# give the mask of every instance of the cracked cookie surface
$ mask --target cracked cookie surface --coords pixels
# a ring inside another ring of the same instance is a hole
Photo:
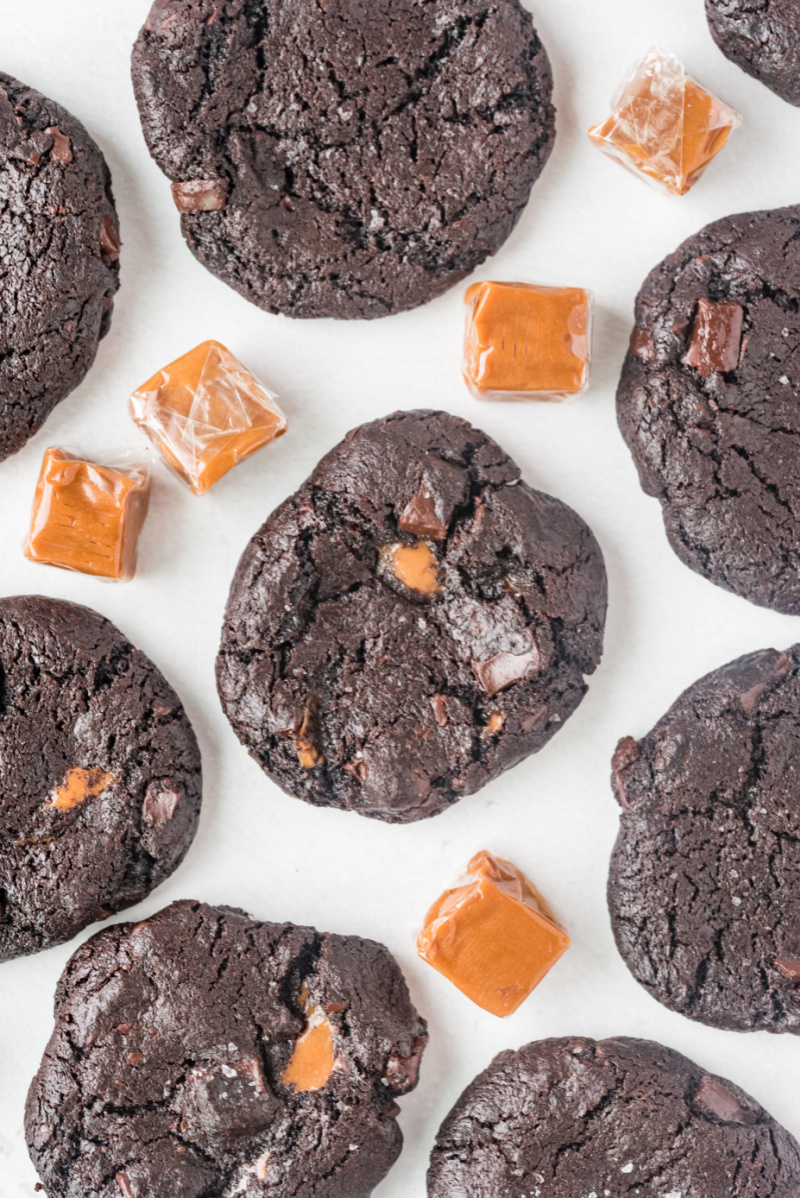
[[[0,958],[1,962],[67,941],[89,924],[137,903],[174,871],[184,858],[196,831],[201,798],[200,755],[195,737],[179,699],[155,666],[107,620],[84,606],[37,596],[0,599]]]
[[[608,893],[613,929],[620,952],[637,980],[661,1003],[695,1020],[730,1030],[800,1033],[800,809],[796,780],[800,764],[800,646],[783,653],[767,650],[744,656],[690,686],[648,735],[638,742],[627,736],[619,743],[613,763],[613,784],[622,810],[620,832],[611,862]]]
[[[747,73],[758,79],[778,95],[792,104],[800,106],[800,8],[795,0],[705,0],[707,17],[712,36],[723,53]]]
[[[533,1042],[520,1050],[501,1053],[462,1095],[439,1131],[428,1177],[429,1198],[618,1198],[793,1198],[800,1184],[800,1146],[747,1094],[732,1083],[706,1072],[687,1058],[656,1043],[628,1038],[594,1041],[583,1037]]]
[[[789,614],[800,614],[800,235],[800,207],[730,216],[705,227],[652,271],[636,300],[636,323],[617,394],[618,423],[636,464],[644,491],[659,499],[669,541],[682,562],[711,581],[753,602]]]
[[[298,317],[373,318],[417,306],[442,293],[497,250],[510,234],[552,149],[555,130],[550,64],[529,15],[515,0],[262,0],[156,0],[133,52],[133,79],[146,140],[156,162],[171,180],[189,248],[208,269],[261,308]]]
[[[109,172],[102,153],[80,123],[59,105],[4,73],[0,73],[0,239],[4,251],[0,278],[0,461],[19,450],[38,430],[54,407],[77,387],[93,363],[99,342],[109,329],[114,296],[118,288],[120,237]]]
[[[216,672],[222,704],[239,738],[267,773],[287,792],[315,804],[342,808],[391,822],[408,822],[436,814],[544,746],[578,706],[601,656],[606,604],[606,577],[600,548],[586,524],[562,502],[529,488],[513,461],[482,432],[443,411],[401,412],[355,429],[318,466],[303,487],[278,508],[250,542],[233,579]]]
[[[403,976],[388,950],[375,942],[253,920],[242,912],[187,901],[176,903],[142,923],[118,925],[97,934],[75,953],[59,983],[55,1006],[56,1028],[27,1099],[26,1130],[30,1152],[50,1198],[236,1198],[268,1194],[273,1198],[366,1198],[396,1160],[402,1146],[395,1099],[414,1088],[427,1038],[426,1026],[411,1003]],[[312,1028],[327,1033],[327,1067],[312,1077],[299,1059]]]

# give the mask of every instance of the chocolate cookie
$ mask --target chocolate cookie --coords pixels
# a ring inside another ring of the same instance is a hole
[[[60,982],[55,1005],[56,1028],[28,1097],[25,1126],[31,1155],[50,1198],[229,1198],[269,1194],[271,1198],[367,1198],[395,1161],[402,1147],[395,1098],[414,1088],[427,1039],[426,1026],[411,1003],[403,976],[388,950],[374,942],[285,925],[258,922],[239,911],[179,901],[143,923],[117,925],[94,936],[74,954]]]
[[[800,812],[796,781],[800,768],[800,645],[783,654],[768,650],[748,655],[714,672],[688,689],[649,734],[638,742],[627,736],[618,746],[613,765],[615,791],[622,810],[620,834],[611,861],[608,896],[614,931],[620,952],[636,978],[664,1005],[702,1023],[733,1030],[800,1033]]]
[[[177,696],[154,665],[107,620],[85,607],[41,597],[0,599],[0,961],[30,953],[67,941],[88,925],[140,901],[176,869],[189,848],[197,826],[201,793],[200,757],[193,731]]]
[[[800,256],[800,206],[724,218],[688,240],[649,275],[637,299],[635,327],[617,395],[619,423],[638,469],[643,489],[660,500],[669,541],[682,561],[711,581],[756,603],[790,614],[800,614]]]
[[[4,247],[0,286],[0,461],[14,453],[40,428],[54,407],[77,387],[93,363],[99,342],[110,327],[113,299],[119,285],[120,238],[109,173],[103,154],[81,124],[59,105],[7,75],[0,74],[0,243]]]
[[[729,59],[791,104],[800,105],[800,6],[794,0],[705,0],[707,17],[712,35],[718,46]]]
[[[624,1038],[596,1041],[582,1037],[536,1041],[518,1051],[505,1051],[466,1089],[439,1131],[428,1177],[428,1198],[602,1198],[794,1198],[800,1186],[800,1145],[737,1085],[710,1074],[680,1054],[653,1042]]]
[[[511,232],[552,149],[555,128],[550,64],[529,15],[517,0],[243,0],[156,0],[133,51],[133,80],[147,144],[158,165],[170,179],[185,237],[193,253],[210,271],[262,308],[296,317],[373,318],[414,307],[442,293],[499,248]]]
[[[601,657],[607,585],[602,556],[589,527],[564,504],[525,485],[514,462],[482,432],[443,411],[400,412],[356,429],[320,463],[303,487],[275,511],[251,541],[236,572],[228,603],[217,670],[220,697],[236,733],[265,771],[287,792],[314,804],[342,808],[391,822],[408,822],[436,814],[544,746],[576,708]]]

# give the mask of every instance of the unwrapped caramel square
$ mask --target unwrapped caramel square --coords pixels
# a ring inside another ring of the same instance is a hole
[[[132,418],[145,432],[170,466],[199,495],[204,494],[237,464],[285,432],[289,424],[273,396],[220,342],[207,341],[166,367],[133,393],[130,405]]]
[[[527,878],[510,862],[481,851],[470,861],[467,876],[453,889],[446,891],[428,913],[417,947],[420,956],[440,972],[477,1005],[501,1018],[512,1014],[531,993],[571,944],[568,935],[556,922],[549,907]]]
[[[31,560],[74,571],[120,581],[129,581],[135,575],[138,539],[148,510],[150,483],[147,470],[139,465],[129,470],[113,469],[74,457],[55,447],[46,450],[36,489],[30,530],[24,549],[25,556]]]
[[[592,296],[581,288],[554,288],[521,283],[483,282],[469,287],[465,299],[468,309],[465,343],[464,377],[476,398],[505,399],[557,400],[580,393],[588,386]]]
[[[613,102],[613,112],[605,122],[589,129],[589,137],[599,148],[632,171],[644,175],[649,181],[673,194],[683,195],[691,188],[726,143],[732,130],[742,122],[740,116],[689,76],[675,56],[652,50],[625,81]]]

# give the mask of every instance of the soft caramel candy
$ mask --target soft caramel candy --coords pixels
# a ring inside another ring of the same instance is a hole
[[[148,510],[150,488],[149,475],[144,467],[136,467],[126,471],[113,469],[70,456],[59,448],[46,450],[35,494],[31,526],[24,550],[25,556],[31,560],[70,570],[121,581],[129,581],[135,575],[138,539]]]
[[[412,546],[397,543],[381,547],[380,557],[383,568],[389,570],[399,582],[408,589],[422,595],[429,596],[439,593],[442,589],[437,580],[439,567],[438,560],[428,544],[422,540]]]
[[[447,891],[429,911],[417,945],[419,955],[440,972],[477,1005],[499,1017],[509,1016],[521,1005],[570,945],[569,937],[557,924],[544,899],[512,863],[482,851],[469,862],[467,877],[453,889]]]
[[[310,1003],[307,989],[305,985],[301,991],[300,999],[305,1011],[307,1022],[305,1031],[296,1043],[291,1057],[281,1079],[284,1085],[298,1092],[309,1092],[321,1090],[328,1082],[336,1063],[332,1025],[321,1008]]]
[[[130,406],[132,418],[145,432],[167,462],[197,495],[204,494],[237,464],[286,432],[288,424],[273,395],[220,343],[208,340],[160,371],[132,395]]]
[[[592,297],[587,291],[577,288],[556,288],[505,282],[482,282],[469,288],[465,297],[468,310],[465,344],[464,377],[476,398],[557,400],[582,392],[588,385]]]
[[[742,122],[739,115],[693,80],[674,56],[651,51],[642,61],[623,85],[613,103],[614,110],[607,120],[589,130],[590,139],[610,156],[672,194],[683,195],[691,188],[726,143],[732,130]]]
[[[46,806],[62,812],[70,810],[91,798],[97,797],[111,785],[116,783],[116,778],[98,767],[87,769],[83,767],[75,767],[69,771],[61,785],[55,789]]]
[[[315,720],[314,721],[312,706],[308,706],[305,711],[303,721],[295,739],[295,744],[299,762],[304,769],[311,770],[322,764],[325,756],[315,746],[313,733]]]

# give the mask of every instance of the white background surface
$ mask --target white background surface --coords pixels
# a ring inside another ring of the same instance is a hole
[[[613,395],[632,319],[633,298],[647,271],[686,236],[725,213],[800,201],[800,114],[725,60],[709,38],[701,0],[536,0],[537,25],[554,64],[558,118],[557,148],[512,239],[479,276],[589,286],[598,299],[593,386],[579,401],[563,406],[478,404],[459,379],[464,286],[420,311],[372,323],[294,322],[262,313],[207,274],[184,248],[167,182],[146,154],[129,81],[129,53],[149,0],[1,0],[0,67],[66,105],[100,142],[111,167],[122,227],[122,283],[112,328],[92,372],[22,452],[0,466],[0,594],[36,591],[88,603],[109,617],[160,666],[182,696],[202,742],[206,795],[199,835],[182,869],[129,916],[142,917],[181,897],[238,905],[261,917],[382,939],[396,953],[432,1035],[418,1090],[402,1102],[406,1148],[379,1198],[423,1198],[427,1157],[439,1122],[468,1081],[500,1050],[546,1036],[627,1034],[658,1039],[741,1084],[800,1137],[800,1043],[796,1038],[717,1032],[665,1011],[632,980],[614,948],[604,900],[605,878],[618,820],[608,783],[610,756],[621,734],[642,735],[692,680],[743,652],[800,640],[800,621],[756,608],[693,575],[669,551],[656,501],[644,497],[615,423]],[[352,426],[401,407],[440,406],[477,422],[517,457],[529,482],[568,501],[590,522],[602,545],[611,582],[605,659],[580,710],[542,753],[432,821],[399,828],[307,806],[280,793],[241,748],[220,711],[212,673],[224,602],[238,555],[266,515],[305,478],[318,458]],[[159,468],[136,581],[119,587],[25,562],[20,549],[43,449],[54,443],[94,456],[146,445],[127,417],[127,395],[156,369],[209,336],[221,340],[281,395],[291,426],[288,436],[233,472],[208,497],[196,499]],[[428,905],[484,846],[510,856],[530,874],[572,934],[573,948],[518,1013],[504,1023],[481,1011],[415,956],[414,936]],[[622,72],[654,43],[676,52],[691,72],[744,113],[745,123],[693,193],[679,201],[658,194],[590,147],[584,130],[603,116]],[[0,967],[0,1196],[31,1198],[35,1181],[21,1135],[24,1095],[50,1033],[53,987],[76,943]]]

